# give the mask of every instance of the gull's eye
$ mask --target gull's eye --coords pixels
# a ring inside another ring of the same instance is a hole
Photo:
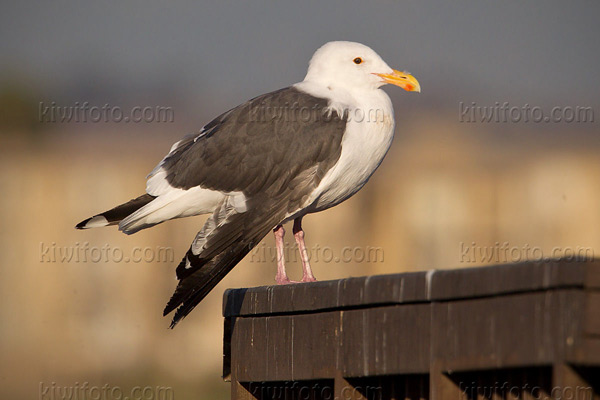
[[[361,64],[363,62],[362,58],[358,57],[356,58],[352,61],[356,64]]]

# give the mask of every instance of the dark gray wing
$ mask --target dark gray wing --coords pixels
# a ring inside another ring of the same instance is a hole
[[[291,87],[257,97],[225,113],[207,124],[199,135],[184,138],[162,163],[168,183],[175,188],[188,189],[197,186],[227,192],[240,191],[249,196],[269,190],[280,190],[293,175],[314,165],[318,166],[316,179],[320,180],[338,159],[341,151],[341,141],[346,125],[346,117],[327,112],[328,101],[305,93]]]
[[[239,213],[226,197],[207,221],[177,269],[178,286],[164,311],[164,316],[177,308],[171,327],[187,315],[232,268],[272,229],[283,220],[288,213],[296,211],[307,199],[326,173],[340,158],[342,138],[346,128],[347,116],[340,116],[334,111],[327,110],[327,100],[308,95],[294,88],[286,88],[256,98],[220,116],[205,127],[199,136],[184,138],[161,163],[167,180],[172,187],[186,189],[198,186],[224,192],[242,192],[246,199],[246,210]]]

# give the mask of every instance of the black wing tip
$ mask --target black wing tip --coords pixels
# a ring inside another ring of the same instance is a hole
[[[205,296],[205,294],[200,296],[195,292],[189,293],[184,296],[178,295],[177,290],[171,298],[165,307],[163,311],[163,317],[166,316],[172,312],[175,311],[173,318],[170,325],[171,330],[192,311],[195,307]]]
[[[172,312],[179,304],[171,304],[171,301],[169,301],[163,311],[163,317],[166,316]]]
[[[75,226],[75,229],[81,230],[86,229],[86,224],[94,217],[90,217],[82,221]]]
[[[181,321],[188,316],[200,301],[201,300],[197,300],[191,295],[190,298],[186,299],[176,311],[174,315],[170,325],[170,329],[172,329]]]
[[[174,317],[171,322],[169,328],[171,330],[175,328],[175,327],[182,318],[180,318]]]
[[[171,298],[165,307],[163,311],[163,317],[167,316],[169,314],[176,309],[179,304],[181,304],[182,303],[174,304],[173,302],[173,298]],[[174,329],[174,328],[177,324],[181,318],[177,318],[177,313],[173,318],[170,324],[169,329]]]
[[[176,312],[172,319],[170,324],[169,329],[174,329],[175,326],[183,319],[187,316],[187,313],[183,314],[182,315],[181,308],[178,308]],[[179,304],[172,306],[171,307],[168,303],[163,312],[163,317],[166,316],[170,313],[176,309]]]

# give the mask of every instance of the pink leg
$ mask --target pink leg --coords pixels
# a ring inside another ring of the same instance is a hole
[[[313,282],[317,281],[312,272],[306,247],[304,239],[304,232],[302,229],[301,223],[302,217],[294,219],[293,232],[299,251],[302,263],[303,273],[302,282]]]
[[[277,273],[275,279],[278,284],[286,284],[293,283],[288,277],[286,273],[285,267],[284,248],[284,239],[285,231],[282,225],[279,225],[273,230],[275,238],[277,253]]]

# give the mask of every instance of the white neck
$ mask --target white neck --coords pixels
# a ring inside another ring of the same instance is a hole
[[[353,113],[356,118],[360,118],[361,112],[368,113],[372,113],[369,115],[380,115],[393,120],[394,115],[391,101],[388,95],[382,89],[349,89],[344,87],[328,86],[321,83],[306,80],[293,85],[298,90],[316,97],[325,98],[329,100],[329,107],[337,112],[342,116],[345,110]]]

